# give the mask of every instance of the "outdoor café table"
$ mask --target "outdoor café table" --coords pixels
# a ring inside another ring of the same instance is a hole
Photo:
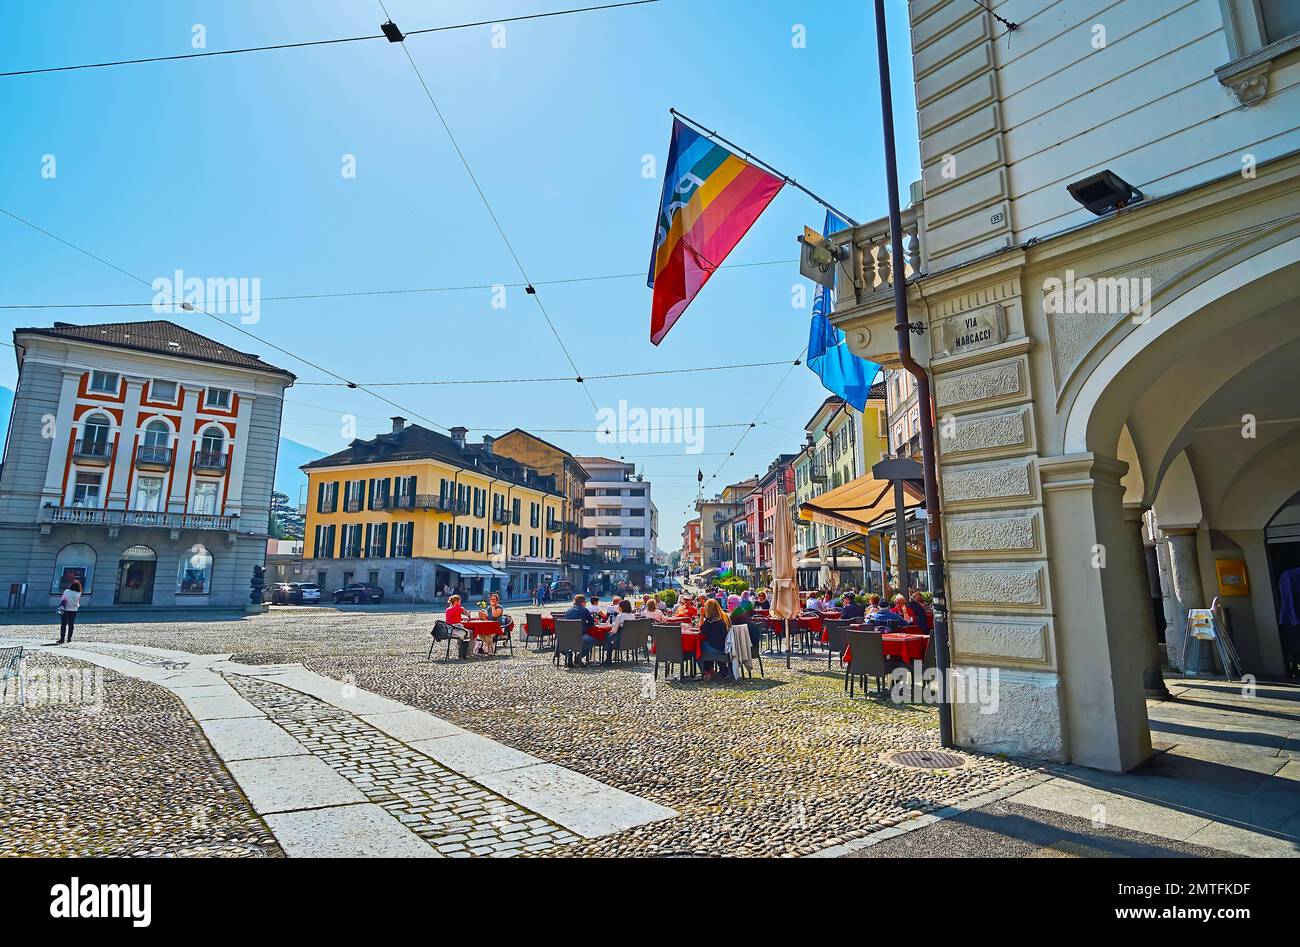
[[[838,620],[842,614],[840,610],[832,609],[824,609],[820,611],[821,618],[827,619]]]
[[[799,626],[804,630],[820,636],[823,630],[822,617],[818,615],[802,615],[797,618]]]
[[[906,632],[888,632],[881,635],[883,655],[887,658],[895,658],[909,664],[914,661],[922,660],[929,640],[929,635]],[[851,662],[851,648],[845,647],[843,659],[845,663]],[[867,625],[852,629],[858,631],[867,630]]]
[[[698,628],[692,628],[684,625],[681,632],[683,654],[693,654],[697,661],[701,659],[703,634]],[[650,653],[656,653],[652,644]]]
[[[543,615],[541,618],[541,623],[542,631],[547,634],[555,635],[555,620],[554,616],[548,615]]]

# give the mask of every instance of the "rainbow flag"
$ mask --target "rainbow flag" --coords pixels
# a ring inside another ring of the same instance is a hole
[[[675,118],[647,285],[653,288],[651,342],[658,345],[707,281],[780,190],[784,180],[748,162]]]

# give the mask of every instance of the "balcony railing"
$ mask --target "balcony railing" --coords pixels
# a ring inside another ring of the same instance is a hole
[[[822,483],[826,482],[828,476],[827,469],[825,464],[811,464],[809,470],[809,474],[810,478],[813,482]]]
[[[61,524],[83,526],[164,528],[198,530],[235,531],[239,517],[207,514],[148,511],[114,510],[82,507],[48,506],[42,509],[42,522],[50,524]]]
[[[837,267],[836,294],[838,308],[848,305],[861,304],[875,295],[891,291],[896,268],[891,257],[891,241],[889,219],[883,218],[834,235],[832,244],[849,249],[849,258]],[[904,277],[908,278],[921,271],[923,259],[921,244],[921,224],[918,220],[915,207],[908,207],[901,214],[904,255]]]
[[[78,439],[74,447],[74,458],[83,461],[96,461],[107,464],[113,458],[113,443],[105,441]]]
[[[764,531],[759,534],[759,542],[769,543],[773,541],[774,535],[772,531]]]
[[[227,465],[227,454],[217,452],[199,452],[195,457],[193,466],[196,471],[201,470],[220,472],[225,472]]]
[[[148,467],[167,468],[171,466],[173,454],[173,450],[169,447],[153,446],[138,446],[136,453],[136,465],[140,467]]]
[[[510,509],[501,508],[499,509],[494,509],[492,513],[492,522],[501,525],[505,525],[511,522],[512,515]]]
[[[547,532],[558,532],[562,530],[563,526],[561,521],[552,519],[546,521],[545,527]]]
[[[401,496],[391,496],[385,499],[383,503],[383,509],[388,511],[403,510],[411,510],[416,508],[417,502],[417,497],[413,495],[405,495]]]
[[[345,500],[343,506],[345,513],[354,513],[362,511],[364,508],[364,501],[360,499],[353,499],[349,500]]]

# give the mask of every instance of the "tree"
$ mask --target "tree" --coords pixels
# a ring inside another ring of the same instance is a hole
[[[290,501],[287,495],[277,491],[272,491],[268,529],[269,536],[274,539],[299,540],[304,539],[305,517]]]

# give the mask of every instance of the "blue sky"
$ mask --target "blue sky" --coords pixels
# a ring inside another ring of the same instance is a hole
[[[642,177],[642,156],[665,160],[672,105],[743,145],[863,221],[886,214],[872,5],[762,0],[665,0],[648,6],[507,25],[504,48],[493,48],[490,26],[411,37],[406,43],[533,282],[627,273],[635,277],[539,286],[539,293],[581,372],[594,375],[794,358],[807,341],[810,305],[792,307],[796,263],[719,271],[659,348],[648,343],[650,293],[644,281],[661,180]],[[277,52],[0,79],[0,205],[148,280],[181,268],[187,275],[260,278],[262,296],[516,283],[521,279],[401,50],[373,41]],[[557,341],[523,289],[507,289],[505,309],[493,308],[490,289],[263,303],[254,334],[361,382],[569,375]],[[188,52],[195,23],[205,27],[208,50],[369,33],[383,20],[378,2],[10,2],[0,12],[0,71]],[[675,549],[696,489],[696,468],[712,475],[740,436],[737,428],[706,429],[702,454],[686,454],[680,445],[599,445],[592,406],[576,383],[384,388],[391,399],[444,425],[465,424],[474,438],[520,425],[576,453],[620,453],[642,466],[661,512],[660,545]],[[149,302],[145,286],[0,216],[0,303]],[[787,370],[775,367],[588,383],[598,406],[703,408],[705,424],[748,423]],[[387,429],[393,409],[360,391],[302,384],[289,391],[284,435],[325,451],[344,446],[340,414],[355,414],[360,436]],[[801,426],[824,395],[814,374],[800,366],[789,378],[713,487],[752,474],[802,440]],[[730,263],[795,260],[802,225],[821,226],[823,210],[788,186],[732,254]],[[571,0],[384,1],[403,30],[588,5]],[[918,177],[914,106],[904,0],[889,0],[901,186]],[[147,308],[0,311],[5,337],[14,326],[158,318]],[[319,372],[197,314],[170,318],[296,372],[302,382],[328,380]],[[14,386],[14,361],[0,358],[0,385]],[[45,154],[57,159],[56,178],[40,175]],[[343,155],[355,155],[356,178],[341,175]],[[805,49],[791,44],[795,25],[804,26]]]

